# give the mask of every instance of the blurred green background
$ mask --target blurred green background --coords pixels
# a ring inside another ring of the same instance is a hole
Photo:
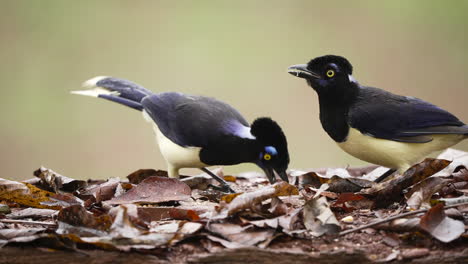
[[[79,89],[82,82],[97,75],[108,75],[132,80],[154,91],[174,91],[213,96],[235,106],[250,121],[259,116],[271,116],[281,124],[288,137],[291,159],[290,168],[304,168],[366,164],[341,151],[322,129],[318,117],[318,104],[315,92],[303,81],[286,73],[288,65],[308,62],[311,58],[326,54],[336,54],[346,56],[355,67],[354,77],[361,83],[428,100],[452,112],[468,123],[467,96],[468,1],[116,1],[40,1],[2,0],[0,11],[0,50],[1,66],[0,143],[1,177],[12,179],[30,179],[33,170],[42,165],[74,178],[95,178],[122,177],[139,168],[166,168],[155,144],[151,128],[137,112],[106,101],[70,95],[69,90]],[[257,169],[252,164],[225,168],[229,173]],[[456,147],[468,150],[468,141]]]

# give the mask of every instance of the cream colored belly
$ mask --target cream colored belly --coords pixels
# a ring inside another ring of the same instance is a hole
[[[388,140],[380,139],[365,135],[351,127],[346,141],[338,144],[338,146],[351,155],[365,161],[387,167],[397,169],[401,172],[404,171],[414,164],[420,161],[433,152],[445,149],[461,141],[465,137],[462,135],[433,135],[433,141],[426,143],[407,143]]]
[[[143,110],[143,116],[148,122],[152,123],[154,131],[156,135],[156,141],[159,147],[160,151],[162,155],[166,161],[168,167],[169,177],[178,177],[178,169],[183,168],[200,168],[210,166],[200,161],[199,155],[201,148],[197,147],[183,147],[174,143],[163,134],[155,123],[147,113]]]

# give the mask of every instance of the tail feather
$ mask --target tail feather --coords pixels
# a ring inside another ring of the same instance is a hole
[[[85,90],[73,91],[70,93],[75,94],[103,98],[117,103],[122,104],[137,110],[142,110],[143,108],[141,104],[143,98],[152,94],[152,92],[141,86],[135,83],[131,82],[127,80],[104,76],[98,76],[87,81],[83,83],[83,87],[89,89]]]

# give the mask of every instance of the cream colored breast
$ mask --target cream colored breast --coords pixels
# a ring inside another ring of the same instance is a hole
[[[154,131],[156,135],[156,141],[158,144],[160,151],[162,155],[165,159],[169,166],[175,169],[184,168],[199,168],[209,166],[200,161],[199,155],[201,148],[199,147],[183,147],[174,143],[163,134],[155,123],[147,113],[143,110],[143,116],[148,122],[152,123]]]
[[[362,160],[390,168],[398,169],[401,173],[414,164],[420,161],[433,152],[445,149],[461,141],[465,137],[462,135],[433,135],[433,141],[426,143],[407,143],[381,139],[365,135],[356,129],[350,128],[348,136],[345,142],[338,143],[338,146],[351,155]]]

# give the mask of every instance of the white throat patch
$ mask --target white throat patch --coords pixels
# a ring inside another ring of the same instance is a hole
[[[357,81],[352,75],[348,75],[349,79],[349,81],[353,83],[357,83]]]

